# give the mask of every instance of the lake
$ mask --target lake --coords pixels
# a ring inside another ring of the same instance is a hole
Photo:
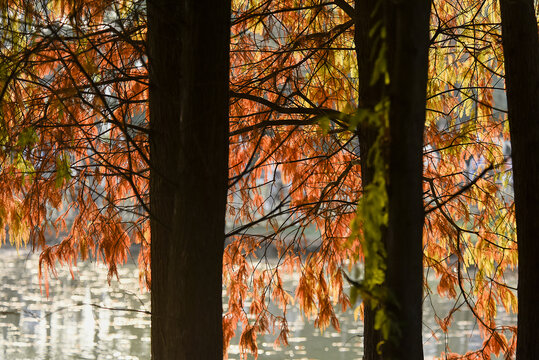
[[[107,285],[106,267],[102,264],[87,262],[78,264],[73,280],[67,268],[58,266],[58,278],[50,279],[50,293],[48,298],[39,291],[37,256],[23,249],[18,252],[13,249],[3,247],[0,251],[0,360],[18,360],[109,359],[130,360],[150,358],[150,317],[145,311],[150,311],[150,295],[140,291],[138,283],[138,271],[134,259],[126,265],[119,268],[120,281],[113,280],[111,286]],[[340,334],[330,327],[323,333],[313,327],[313,319],[305,319],[301,315],[295,306],[288,313],[289,326],[291,331],[289,347],[273,348],[274,335],[259,337],[259,359],[336,360],[362,359],[362,327],[355,321],[351,310],[338,315],[341,322]],[[481,341],[477,326],[470,311],[460,310],[456,313],[449,336],[437,331],[434,337],[431,329],[438,329],[433,317],[434,310],[443,317],[452,305],[450,301],[432,295],[432,302],[426,300],[424,308],[424,337],[425,359],[432,359],[449,346],[453,352],[464,352],[480,347]],[[499,309],[498,324],[515,324],[515,316],[507,314]],[[229,350],[229,360],[240,360],[237,336]],[[285,286],[292,289],[296,275],[292,274],[285,279]],[[117,308],[133,310],[137,311],[124,311]]]

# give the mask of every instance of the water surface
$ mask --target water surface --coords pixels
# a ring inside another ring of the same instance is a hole
[[[89,262],[79,263],[73,278],[67,268],[58,266],[58,278],[51,278],[49,298],[39,290],[37,256],[27,251],[1,248],[0,256],[0,360],[11,360],[116,359],[123,360],[150,359],[150,317],[146,312],[150,310],[150,295],[139,290],[137,267],[134,260],[119,269],[120,281],[113,280],[109,288],[107,284],[107,271],[105,265]],[[361,359],[363,350],[361,336],[363,329],[354,318],[351,310],[338,315],[341,322],[341,333],[329,328],[322,332],[313,326],[313,319],[303,318],[294,306],[287,315],[291,332],[288,347],[275,348],[273,344],[275,337],[271,335],[259,337],[259,359],[266,360],[290,359],[315,360],[348,360]],[[424,331],[425,359],[431,359],[449,347],[454,352],[464,352],[481,347],[479,332],[471,312],[463,310],[457,312],[449,336],[440,332],[432,316],[435,310],[442,318],[452,306],[452,302],[432,295],[432,302],[426,302],[424,308]],[[240,360],[237,336],[229,349],[229,360]],[[514,324],[515,318],[500,311],[498,324]],[[292,290],[296,276],[292,274],[285,279],[285,286]]]

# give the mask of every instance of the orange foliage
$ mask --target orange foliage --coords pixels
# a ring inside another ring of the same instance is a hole
[[[364,259],[359,242],[349,238],[350,225],[362,194],[358,140],[350,117],[357,109],[358,74],[354,48],[354,21],[350,16],[352,2],[234,0],[232,23],[228,232],[223,271],[229,301],[223,320],[225,349],[241,323],[241,350],[257,353],[256,333],[275,332],[279,343],[288,343],[287,309],[294,301],[320,328],[340,326],[334,312],[350,306],[341,273]],[[54,1],[47,11],[22,0],[8,2],[13,12],[2,14],[3,33],[0,72],[0,142],[0,220],[9,227],[9,240],[19,245],[28,241],[41,252],[39,273],[45,281],[58,262],[70,265],[91,257],[109,265],[109,279],[117,273],[117,266],[128,260],[133,243],[139,246],[140,284],[150,287],[148,199],[149,163],[147,103],[148,73],[145,43],[145,8],[142,1]],[[508,311],[516,312],[516,297],[506,280],[506,272],[515,268],[514,209],[508,188],[511,178],[505,143],[509,137],[503,109],[494,99],[503,87],[503,70],[497,2],[435,0],[433,5],[424,163],[425,225],[424,266],[438,277],[438,294],[461,300],[477,317],[484,340],[483,348],[465,355],[446,354],[447,358],[478,358],[485,354],[514,353],[516,334],[508,341],[502,332],[516,329],[496,325],[494,318],[499,303]],[[281,277],[294,271],[300,275],[296,289],[286,289]],[[448,331],[452,313],[437,321],[443,331]],[[269,303],[278,303],[281,314],[268,312]],[[273,250],[278,254],[275,260],[265,255]]]

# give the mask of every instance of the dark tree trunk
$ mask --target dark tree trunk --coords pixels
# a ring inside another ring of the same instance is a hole
[[[539,356],[539,267],[537,262],[539,258],[539,221],[537,217],[539,213],[539,158],[536,153],[539,146],[539,48],[538,32],[533,0],[501,0],[502,34],[505,62],[505,76],[512,150],[512,160],[518,246],[518,329],[517,360],[534,359]]]
[[[388,67],[390,78],[389,90],[390,108],[389,120],[390,134],[390,150],[388,196],[389,216],[387,243],[387,285],[390,292],[396,298],[397,306],[394,310],[401,334],[394,344],[391,340],[384,352],[384,358],[404,360],[423,359],[422,340],[422,319],[423,253],[422,236],[424,221],[423,194],[423,137],[425,118],[428,65],[430,0],[387,1],[386,3],[386,21],[388,45]]]
[[[369,34],[375,25],[383,20],[383,8],[377,5],[378,1],[370,0],[357,0],[355,7],[355,43],[359,77],[359,107],[373,112],[377,104],[381,102],[384,94],[383,76],[376,83],[370,84],[375,66],[376,55],[374,38]],[[357,133],[359,139],[362,183],[363,189],[372,182],[374,174],[374,168],[368,160],[368,155],[378,135],[378,129],[364,121],[359,124]],[[364,303],[364,360],[378,360],[382,358],[377,350],[377,345],[382,341],[380,332],[374,329],[375,311],[369,304]]]
[[[385,160],[389,163],[388,186],[389,225],[383,239],[387,246],[387,286],[397,301],[398,307],[390,309],[395,315],[402,336],[393,339],[384,347],[383,359],[423,359],[422,340],[422,293],[423,279],[422,250],[423,210],[422,181],[423,171],[422,162],[428,64],[430,0],[417,0],[402,2],[385,1],[382,5],[378,0],[356,1],[356,28],[355,39],[359,73],[359,107],[372,110],[381,102],[384,96],[389,96],[390,102],[389,127],[389,156]],[[379,52],[374,46],[380,46],[380,39],[371,34],[371,29],[381,23],[386,27],[388,51],[386,57],[391,84],[385,86],[383,74],[376,83],[371,84],[371,78]],[[376,139],[378,130],[363,122],[359,128],[363,187],[372,181],[374,170],[367,160],[368,154]],[[374,329],[374,309],[365,308],[364,360],[374,360],[382,358],[375,350],[381,339],[379,332]]]
[[[149,104],[151,131],[150,141],[152,166],[150,183],[151,237],[152,359],[157,360],[182,359],[222,359],[222,257],[223,253],[228,162],[228,101],[230,1],[194,0],[149,0],[148,5],[148,38],[150,73],[150,96]]]

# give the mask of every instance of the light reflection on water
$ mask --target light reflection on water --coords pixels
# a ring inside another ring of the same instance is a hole
[[[66,268],[58,267],[58,279],[50,279],[50,294],[48,298],[40,292],[37,271],[37,255],[29,255],[23,250],[17,255],[16,250],[2,248],[0,254],[0,360],[14,360],[111,359],[130,360],[150,358],[150,315],[141,312],[113,311],[104,308],[125,308],[144,311],[150,310],[150,294],[140,292],[138,282],[138,272],[134,261],[119,269],[121,282],[113,280],[110,287],[106,285],[107,278],[105,265],[92,263],[80,263],[73,279]],[[259,337],[259,359],[275,360],[279,359],[342,360],[362,359],[362,336],[363,330],[353,318],[352,309],[338,315],[343,330],[339,333],[330,328],[322,333],[313,326],[314,319],[304,319],[297,310],[294,306],[287,315],[291,332],[288,347],[274,348],[275,335]],[[445,350],[448,344],[453,352],[464,352],[480,347],[481,341],[477,326],[470,311],[459,311],[454,315],[453,327],[448,337],[438,331],[433,337],[431,329],[439,329],[433,318],[433,307],[425,305],[424,326],[425,359],[431,359]],[[434,307],[439,315],[443,317],[453,304],[444,299],[433,296]],[[240,360],[237,336],[232,342],[229,352],[229,360]],[[516,318],[500,311],[498,325],[513,325]],[[291,289],[295,275],[283,279]],[[103,308],[96,307],[89,304],[99,305]]]
[[[37,255],[27,256],[27,251],[22,250],[19,255],[13,250],[3,248],[0,252],[0,360],[69,359],[150,359],[150,315],[135,312],[113,311],[94,307],[88,304],[95,304],[106,307],[127,308],[141,310],[150,310],[150,298],[148,294],[141,294],[138,287],[138,273],[135,265],[130,265],[119,269],[121,282],[113,281],[110,288],[107,284],[106,267],[92,263],[80,263],[73,279],[67,269],[58,266],[58,279],[50,278],[50,293],[48,298],[39,291]]]

